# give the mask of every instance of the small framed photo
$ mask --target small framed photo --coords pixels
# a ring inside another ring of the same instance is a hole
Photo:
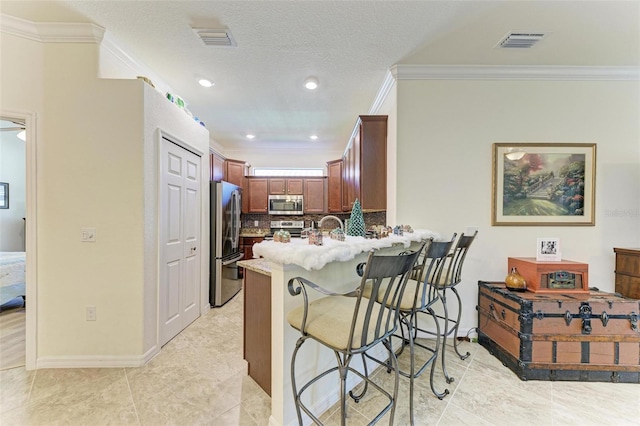
[[[9,207],[9,184],[0,182],[0,209],[8,209]]]
[[[562,261],[561,253],[560,240],[557,238],[537,238],[536,261]]]

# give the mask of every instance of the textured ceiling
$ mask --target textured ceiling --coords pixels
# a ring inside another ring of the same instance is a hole
[[[148,67],[188,103],[189,109],[206,123],[213,139],[226,150],[249,149],[276,149],[311,146],[341,151],[346,144],[357,115],[368,113],[388,69],[395,64],[474,65],[549,65],[638,66],[640,62],[640,2],[633,1],[251,1],[4,1],[0,2],[0,12],[29,20],[44,22],[92,22],[103,27],[123,49]],[[495,45],[511,30],[549,33],[537,47],[523,51],[494,49]],[[229,27],[238,47],[226,48],[204,46],[191,27]],[[307,76],[315,76],[321,82],[317,92],[309,92],[301,86]],[[205,90],[196,83],[203,77],[213,80],[216,86]],[[248,132],[256,133],[256,139],[248,142],[243,136]],[[313,143],[308,137],[315,132],[320,138]]]

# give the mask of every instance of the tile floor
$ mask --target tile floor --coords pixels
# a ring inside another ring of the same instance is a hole
[[[83,369],[47,369],[30,371],[20,368],[0,371],[0,425],[223,425],[267,426],[270,413],[270,399],[254,381],[245,375],[246,368],[242,356],[242,293],[223,307],[211,310],[196,321],[164,347],[158,356],[141,368]],[[640,425],[640,384],[624,384],[572,382],[521,381],[483,348],[476,344],[463,342],[462,349],[473,354],[463,362],[449,354],[449,371],[457,380],[448,386],[451,394],[441,401],[434,397],[428,386],[428,375],[417,381],[416,397],[420,402],[416,410],[416,423],[423,425]],[[365,425],[378,400],[371,391],[359,404],[349,403],[348,425]],[[407,381],[401,377],[401,393],[395,424],[408,425]],[[321,417],[327,425],[339,425],[339,414],[334,407]],[[375,378],[387,384],[390,376],[379,370]],[[438,383],[444,386],[444,380],[439,373]]]

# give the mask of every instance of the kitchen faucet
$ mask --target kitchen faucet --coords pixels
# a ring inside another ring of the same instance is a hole
[[[344,230],[344,225],[342,221],[337,217],[332,215],[328,215],[323,217],[318,221],[318,228],[321,228],[323,223],[325,219],[333,219],[337,221],[340,225],[341,230],[345,231]]]

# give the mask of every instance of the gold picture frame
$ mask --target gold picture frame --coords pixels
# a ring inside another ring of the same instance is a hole
[[[492,201],[492,226],[595,226],[595,191],[596,143],[493,143]]]

